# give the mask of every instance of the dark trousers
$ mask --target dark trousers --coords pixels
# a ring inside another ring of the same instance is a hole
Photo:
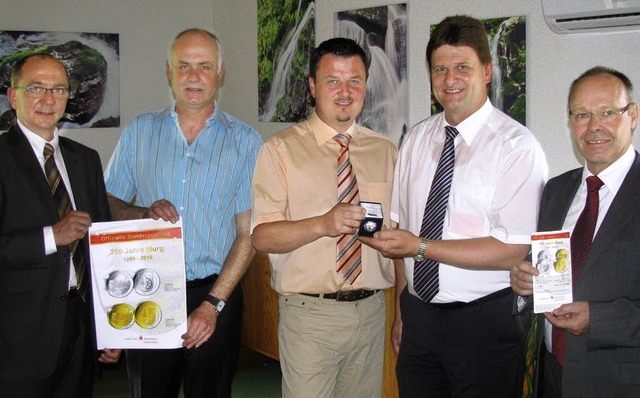
[[[93,378],[94,371],[93,350],[91,340],[90,326],[89,304],[84,302],[77,294],[67,300],[67,306],[61,343],[54,371],[50,376],[44,379],[30,379],[25,374],[25,379],[0,381],[0,396],[5,397],[36,398],[84,398],[92,396]]]
[[[431,398],[446,397],[509,398],[520,397],[522,390],[524,363],[524,346],[525,336],[517,318],[512,315],[513,294],[509,290],[500,292],[472,303],[443,305],[425,303],[404,289],[400,298],[403,327],[397,370],[400,397],[427,397]]]
[[[132,398],[174,398],[178,396],[182,381],[184,396],[188,398],[231,397],[231,386],[239,351],[243,302],[241,289],[238,285],[227,302],[224,309],[217,318],[216,329],[210,339],[198,348],[185,349],[185,348],[161,350],[126,350],[127,368]],[[187,289],[187,310],[189,314],[200,305],[212,287],[213,283],[206,285]]]
[[[542,358],[541,361],[542,365],[541,374],[541,379],[542,381],[539,396],[545,398],[562,398],[562,367],[553,355],[553,354],[547,351],[543,344],[541,351]]]

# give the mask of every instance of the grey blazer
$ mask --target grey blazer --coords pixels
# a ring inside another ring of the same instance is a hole
[[[637,151],[634,162],[611,205],[595,237],[584,267],[574,289],[574,301],[588,301],[590,309],[590,325],[588,333],[578,336],[568,333],[567,337],[562,387],[563,397],[586,397],[611,398],[640,397],[640,159]],[[580,185],[582,172],[581,168],[564,173],[550,180],[545,187],[541,203],[538,231],[549,231],[561,229],[572,201]]]

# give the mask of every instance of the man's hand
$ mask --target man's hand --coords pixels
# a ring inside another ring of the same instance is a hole
[[[165,199],[154,201],[147,211],[146,217],[156,220],[161,219],[172,223],[176,223],[179,219],[179,215],[175,207],[172,203]]]
[[[363,243],[379,251],[384,257],[391,258],[401,258],[412,257],[417,254],[420,245],[421,239],[410,232],[406,230],[394,228],[384,228],[375,234],[373,238],[363,237],[358,238]]]
[[[523,261],[511,268],[510,275],[510,279],[512,290],[517,294],[521,296],[529,296],[533,294],[533,276],[538,276],[539,272],[529,261]]]
[[[203,302],[200,306],[193,311],[188,317],[187,332],[181,336],[183,339],[183,347],[189,349],[194,347],[197,348],[209,340],[215,330],[218,315],[219,315],[212,305],[207,302]]]
[[[397,356],[399,351],[401,343],[402,329],[402,321],[399,317],[395,317],[394,321],[392,325],[391,334],[391,340],[393,349]]]
[[[70,244],[75,241],[83,238],[87,232],[88,228],[92,225],[92,222],[89,213],[82,211],[69,211],[65,216],[52,226],[53,233],[54,235],[56,246],[65,246]]]
[[[585,301],[581,301],[563,305],[552,312],[544,314],[548,321],[556,327],[564,329],[577,336],[588,332],[590,324],[590,314],[589,303]]]
[[[112,364],[118,362],[119,359],[122,351],[121,349],[108,349],[104,348],[106,349],[101,350],[98,359],[99,362],[107,364]]]
[[[338,203],[328,212],[322,216],[322,222],[325,232],[325,236],[335,237],[344,234],[351,235],[357,232],[361,222],[365,217],[366,212],[364,208],[357,205],[345,203]]]

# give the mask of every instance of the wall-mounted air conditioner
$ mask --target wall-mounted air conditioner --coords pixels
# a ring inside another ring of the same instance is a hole
[[[576,33],[617,32],[619,31],[640,30],[640,0],[542,0],[543,12],[547,24],[554,32],[563,34]]]

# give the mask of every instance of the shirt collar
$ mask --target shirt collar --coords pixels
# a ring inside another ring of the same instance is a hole
[[[459,134],[468,146],[470,145],[482,126],[486,123],[493,111],[493,107],[488,97],[485,102],[480,109],[479,109],[456,126],[451,126],[456,128]],[[445,126],[449,125],[446,121],[443,113],[441,129],[444,129]]]
[[[631,144],[624,154],[618,159],[598,174],[598,177],[602,180],[604,184],[612,193],[616,194],[621,186],[635,159],[635,149]],[[582,174],[582,184],[585,184],[586,178],[592,175],[585,164]]]
[[[211,116],[206,120],[206,126],[209,126],[215,121],[228,128],[231,128],[231,123],[227,116],[221,109],[217,101],[214,101],[214,110]],[[167,110],[172,119],[177,123],[178,119],[178,115],[175,109],[175,102]],[[164,111],[160,116],[163,117],[167,115]]]
[[[308,121],[309,126],[311,131],[314,135],[318,146],[322,146],[328,142],[333,142],[333,137],[339,133],[334,129],[321,120],[317,114],[314,110]],[[354,142],[358,142],[357,141],[358,130],[355,122],[343,133],[349,134]]]
[[[57,153],[59,149],[59,136],[57,126],[54,130],[54,137],[51,141],[47,141],[37,134],[32,131],[26,127],[17,119],[17,123],[23,133],[29,142],[34,151],[38,157],[43,157],[44,148],[46,143],[49,143],[54,149],[54,153]]]

